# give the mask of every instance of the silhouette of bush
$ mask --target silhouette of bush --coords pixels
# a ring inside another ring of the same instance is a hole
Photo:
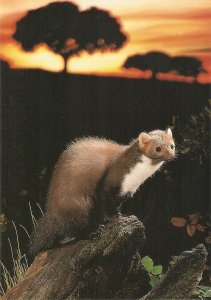
[[[125,68],[135,68],[143,71],[150,70],[152,73],[152,78],[156,78],[157,73],[163,73],[174,72],[180,75],[193,77],[196,79],[200,73],[206,73],[206,70],[203,69],[202,62],[198,59],[194,57],[184,56],[179,56],[171,57],[164,53],[156,51],[152,51],[145,54],[136,54],[128,57],[125,62],[123,66]]]
[[[67,61],[70,56],[75,55],[84,50],[92,54],[96,50],[104,51],[109,50],[116,50],[122,47],[126,40],[126,36],[122,31],[117,19],[111,16],[109,12],[104,10],[100,10],[94,7],[85,11],[79,11],[78,6],[69,2],[55,2],[45,6],[28,12],[27,15],[17,22],[15,34],[13,36],[14,39],[21,43],[24,50],[31,52],[36,45],[44,43],[54,52],[60,54],[64,60],[64,71],[67,71]]]
[[[179,74],[185,76],[190,76],[195,78],[195,80],[200,73],[205,73],[207,72],[203,69],[202,62],[198,59],[194,57],[182,56],[176,56],[171,58],[171,62],[170,67],[172,71],[174,71]]]
[[[134,68],[144,71],[149,70],[149,68],[150,68],[145,55],[137,54],[135,55],[129,56],[126,60],[123,66],[125,68]]]
[[[128,57],[123,66],[123,67],[128,68],[135,68],[143,71],[150,70],[152,73],[152,78],[156,78],[157,73],[160,72],[164,73],[169,72],[170,68],[170,57],[166,54],[161,52],[155,51],[150,51],[144,55],[138,54]]]

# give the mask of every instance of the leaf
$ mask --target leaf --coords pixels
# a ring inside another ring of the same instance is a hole
[[[148,256],[146,256],[142,258],[141,261],[142,264],[146,270],[150,272],[153,268],[153,260]]]
[[[198,296],[199,295],[199,291],[195,290],[194,292],[193,290],[192,296]]]
[[[172,225],[178,227],[185,227],[186,223],[186,220],[184,218],[176,217],[172,217],[171,220]]]
[[[203,297],[211,297],[211,287],[209,286],[198,285],[197,288],[197,289]]]
[[[210,268],[208,268],[210,267],[206,264],[205,263],[204,270],[208,270],[208,272]]]
[[[196,225],[198,223],[199,217],[200,216],[199,213],[195,213],[195,214],[188,215],[190,221],[192,225]]]
[[[42,175],[46,175],[47,173],[47,167],[45,167],[41,170],[40,174]]]
[[[189,236],[193,236],[195,234],[196,230],[196,226],[194,225],[187,225],[187,228],[186,229]]]
[[[191,118],[194,123],[197,123],[197,116],[195,115],[191,115]]]
[[[204,108],[207,113],[210,114],[211,112],[210,108],[206,106]]]
[[[154,267],[151,271],[152,274],[154,275],[158,275],[162,274],[162,265],[156,265],[158,266],[154,266]]]
[[[149,284],[150,284],[152,288],[156,286],[160,280],[159,278],[153,277],[155,278],[151,278],[149,282]]]
[[[190,151],[190,147],[188,147],[186,148],[181,150],[180,152],[183,154],[185,154],[189,152]]]
[[[204,232],[207,227],[200,224],[197,224],[196,226],[199,231]]]
[[[207,225],[210,227],[211,227],[211,222],[207,221],[206,224]]]
[[[24,197],[28,194],[28,191],[27,190],[23,190],[19,192],[19,196]]]
[[[206,243],[211,244],[211,234],[209,234],[205,239]]]

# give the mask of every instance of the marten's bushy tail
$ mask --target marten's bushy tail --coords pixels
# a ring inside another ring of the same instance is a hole
[[[35,230],[32,236],[30,248],[30,251],[33,256],[35,256],[40,252],[45,250],[50,249],[57,245],[64,234],[64,228],[57,223],[49,214],[45,214],[40,220],[38,220]]]

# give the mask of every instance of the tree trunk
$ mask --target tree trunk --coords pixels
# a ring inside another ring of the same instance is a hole
[[[2,297],[2,300],[19,300],[34,299],[39,300],[80,299],[84,298],[93,299],[112,299],[131,299],[143,297],[143,300],[156,298],[169,299],[189,298],[201,278],[207,254],[204,246],[200,245],[191,251],[185,252],[173,261],[170,268],[162,280],[155,288],[150,291],[149,281],[150,277],[146,270],[141,266],[139,253],[145,240],[144,226],[135,216],[125,217],[116,217],[107,224],[101,235],[88,240],[82,240],[74,243],[70,243],[60,247],[43,253],[37,256],[34,262],[27,271],[22,282],[15,286]]]
[[[67,74],[68,72],[67,68],[67,64],[69,56],[63,56],[64,62],[64,64],[63,73]]]
[[[152,80],[157,80],[157,75],[158,73],[154,71],[152,71],[151,81]]]

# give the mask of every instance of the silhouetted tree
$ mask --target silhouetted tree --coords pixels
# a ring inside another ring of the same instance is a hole
[[[170,66],[171,70],[181,75],[194,77],[196,79],[199,74],[202,73],[206,73],[206,70],[203,69],[202,62],[198,59],[194,57],[184,56],[176,56],[171,58],[171,62]]]
[[[141,54],[137,54],[135,55],[129,56],[126,60],[123,66],[123,67],[128,69],[131,68],[135,68],[144,71],[149,70],[149,65],[146,59],[146,56]]]
[[[100,10],[95,7],[93,7],[81,13],[82,19],[80,26],[81,30],[80,34],[78,37],[79,44],[82,50],[85,49],[91,53],[97,49],[104,51],[109,50],[116,50],[122,47],[123,44],[126,40],[126,36],[121,32],[121,28],[116,18],[112,17],[108,12],[104,10]]]
[[[161,52],[156,51],[147,52],[145,56],[148,63],[152,72],[152,77],[155,78],[158,72],[159,73],[164,73],[169,72],[170,59],[169,55],[166,54]]]
[[[149,52],[144,55],[138,54],[128,57],[123,66],[123,67],[128,68],[135,68],[144,71],[149,69],[152,73],[152,78],[156,78],[157,73],[160,72],[164,73],[169,72],[170,64],[170,58],[167,54],[160,52],[156,51],[152,51],[150,52]]]
[[[6,61],[2,60],[0,60],[0,71],[5,71],[3,70],[9,69],[9,65]]]
[[[104,51],[109,50],[116,50],[122,47],[126,40],[126,36],[122,31],[117,19],[111,16],[108,11],[100,10],[94,7],[85,11],[80,11],[76,5],[69,2],[55,2],[43,7],[29,11],[27,15],[17,22],[15,35],[14,33],[13,38],[20,42],[24,50],[31,51],[36,45],[44,43],[53,51],[61,55],[64,60],[64,71],[67,71],[67,61],[70,56],[75,55],[84,50],[92,54],[96,50]]]

